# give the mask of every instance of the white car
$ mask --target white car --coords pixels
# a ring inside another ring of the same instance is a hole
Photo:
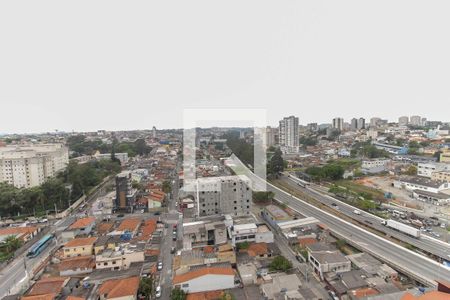
[[[161,271],[163,267],[163,263],[162,262],[158,262],[157,266],[157,270],[160,271]]]
[[[156,288],[155,292],[155,296],[156,298],[160,298],[161,296],[161,287],[158,285]]]
[[[354,214],[361,215],[361,212],[358,210],[354,210],[354,212],[353,210]]]

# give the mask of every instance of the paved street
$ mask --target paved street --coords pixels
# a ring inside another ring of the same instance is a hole
[[[419,239],[414,238],[389,228],[381,224],[382,218],[376,216],[362,211],[360,215],[354,214],[355,207],[352,206],[315,190],[313,185],[307,188],[304,188],[295,183],[292,179],[283,176],[281,180],[289,186],[293,191],[299,191],[317,199],[322,203],[334,209],[331,204],[333,203],[339,207],[339,212],[344,214],[360,222],[381,232],[383,232],[397,239],[408,243],[420,249],[422,249],[441,258],[449,259],[450,249],[450,245],[432,238],[422,237]]]
[[[260,189],[267,184],[267,189],[274,192],[276,199],[286,204],[304,215],[315,217],[323,223],[335,234],[364,251],[371,254],[399,270],[411,276],[425,284],[432,286],[436,285],[435,279],[449,280],[450,276],[450,269],[446,268],[440,264],[432,260],[378,236],[358,226],[354,225],[316,207],[307,203],[304,201],[266,182],[251,172],[247,171],[245,173],[253,182],[255,188]],[[245,167],[234,154],[230,159],[235,167],[238,166],[241,172]]]
[[[160,280],[159,284],[161,285],[162,293],[161,299],[170,299],[170,293],[173,287],[172,284],[172,268],[173,256],[170,252],[172,247],[177,247],[177,242],[181,240],[182,232],[182,219],[176,208],[176,202],[178,201],[179,183],[178,171],[179,169],[179,164],[178,162],[175,171],[174,181],[173,179],[171,197],[168,201],[168,213],[164,216],[163,221],[169,223],[169,227],[164,229],[164,234],[162,239],[160,251],[163,263],[163,269],[160,274]],[[172,240],[173,225],[177,224],[178,229],[177,234],[177,241]]]

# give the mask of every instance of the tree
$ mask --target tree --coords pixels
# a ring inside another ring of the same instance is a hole
[[[177,287],[176,287],[173,289],[172,290],[170,298],[172,300],[185,300],[186,298],[186,293],[184,291]]]
[[[164,193],[170,193],[172,190],[172,186],[170,182],[171,181],[164,181],[162,185],[162,189]]]
[[[261,191],[257,191],[259,192],[253,192],[253,201],[258,204],[266,204],[270,203],[273,199],[274,197],[274,193],[270,191],[265,191],[267,192]]]
[[[143,155],[147,155],[150,153],[151,149],[146,143],[144,139],[137,139],[134,143],[135,150],[137,154],[143,156]]]
[[[19,239],[12,235],[11,235],[7,237],[6,238],[4,241],[5,252],[9,253],[13,253],[14,252],[21,247],[22,243]]]
[[[342,239],[338,239],[337,241],[336,239],[336,246],[341,252],[346,245],[347,245],[346,241]]]
[[[268,166],[268,170],[267,170],[269,174],[274,174],[274,175],[284,171],[284,161],[282,157],[282,153],[280,149],[278,149],[280,148],[276,149],[274,154],[270,160]]]
[[[408,175],[412,176],[417,175],[417,167],[413,165],[409,166],[409,167],[405,173],[407,175]]]
[[[290,269],[292,268],[292,263],[287,259],[283,256],[280,255],[275,257],[269,266],[269,269],[272,271],[281,271],[285,272]]]
[[[142,277],[140,281],[138,293],[141,295],[142,295],[143,299],[148,300],[152,299],[152,296],[154,292],[154,284],[153,277],[151,276],[149,277]]]

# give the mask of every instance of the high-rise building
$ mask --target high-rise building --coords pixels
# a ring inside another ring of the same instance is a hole
[[[115,179],[116,189],[115,208],[121,210],[131,210],[134,206],[135,203],[137,190],[132,188],[132,176],[131,172],[127,171],[123,171],[117,175]]]
[[[311,132],[317,132],[319,128],[317,123],[310,123],[308,124],[307,125],[307,129]]]
[[[354,118],[351,121],[350,127],[352,131],[356,131],[358,128],[358,119]]]
[[[250,214],[252,205],[252,191],[250,188],[250,180],[244,175],[232,176],[212,177],[198,178],[195,185],[195,196],[197,208],[197,212],[199,216],[206,216],[222,214],[227,214],[235,216],[248,215]]]
[[[266,146],[269,147],[274,146],[278,144],[278,136],[279,132],[278,128],[273,128],[269,126],[267,126],[266,131]]]
[[[344,129],[344,119],[339,117],[337,117],[332,120],[332,127],[341,131]]]
[[[156,138],[157,132],[157,130],[155,126],[153,126],[152,131],[152,137],[155,138]]]
[[[6,182],[18,188],[27,188],[37,186],[43,183],[46,179],[54,176],[60,171],[66,168],[69,161],[68,149],[61,144],[33,144],[29,145],[19,145],[0,147],[0,182]]]
[[[285,117],[285,118],[279,122],[279,142],[281,146],[290,147],[298,147],[299,145],[299,138],[298,127],[299,121],[298,117],[293,116]]]
[[[382,121],[381,118],[377,117],[374,117],[370,119],[370,126],[371,128],[375,128],[379,126],[381,121]]]
[[[401,116],[400,118],[399,116],[398,124],[399,122],[399,126],[407,126],[409,122],[409,117],[407,116]]]
[[[358,130],[365,129],[366,125],[365,124],[365,119],[361,117],[360,117],[358,121]]]
[[[414,126],[421,126],[422,124],[422,120],[421,116],[411,116],[410,119],[410,124]]]

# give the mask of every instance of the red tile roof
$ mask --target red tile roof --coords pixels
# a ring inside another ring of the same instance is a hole
[[[123,220],[117,229],[119,231],[128,231],[126,230],[133,232],[138,228],[141,223],[141,219],[135,218],[131,218]]]
[[[85,228],[85,227],[90,225],[95,222],[95,217],[87,217],[79,219],[72,224],[69,228],[70,229],[80,229]]]
[[[106,295],[106,299],[109,299],[130,296],[134,296],[137,294],[140,280],[139,281],[139,277],[135,276],[136,277],[131,277],[123,279],[117,279],[105,281],[100,287],[98,291],[98,295]]]
[[[148,221],[147,219],[141,229],[142,235],[140,236],[140,240],[148,240],[154,232],[156,230],[157,224],[157,220],[155,219],[149,219]]]
[[[249,246],[247,250],[248,255],[253,257],[268,254],[268,248],[266,243],[254,243],[250,245]]]
[[[53,293],[49,294],[47,294],[31,296],[23,296],[22,295],[21,300],[51,300],[55,299],[56,295]]]
[[[96,237],[90,237],[88,238],[76,238],[72,240],[71,240],[64,245],[64,247],[70,248],[71,247],[77,247],[84,246],[93,245],[97,239]]]
[[[445,293],[437,291],[430,291],[432,292],[427,292],[424,294],[416,297],[408,292],[400,299],[402,300],[450,300],[450,294]]]
[[[43,278],[36,282],[28,294],[28,296],[32,296],[50,294],[59,294],[64,286],[68,280],[68,278],[66,277],[50,277],[46,278]]]
[[[79,268],[82,269],[89,269],[94,267],[95,266],[95,262],[93,257],[91,256],[78,256],[80,257],[75,257],[62,260],[61,261],[58,266],[59,271],[72,270]]]
[[[204,292],[192,293],[187,295],[186,300],[219,300],[223,296],[224,292],[219,290],[220,291],[212,291]]]
[[[206,267],[208,268],[204,268],[191,271],[180,275],[176,275],[173,279],[173,284],[177,284],[185,282],[199,277],[212,274],[213,275],[225,275],[234,276],[234,272],[232,268],[222,267]]]

